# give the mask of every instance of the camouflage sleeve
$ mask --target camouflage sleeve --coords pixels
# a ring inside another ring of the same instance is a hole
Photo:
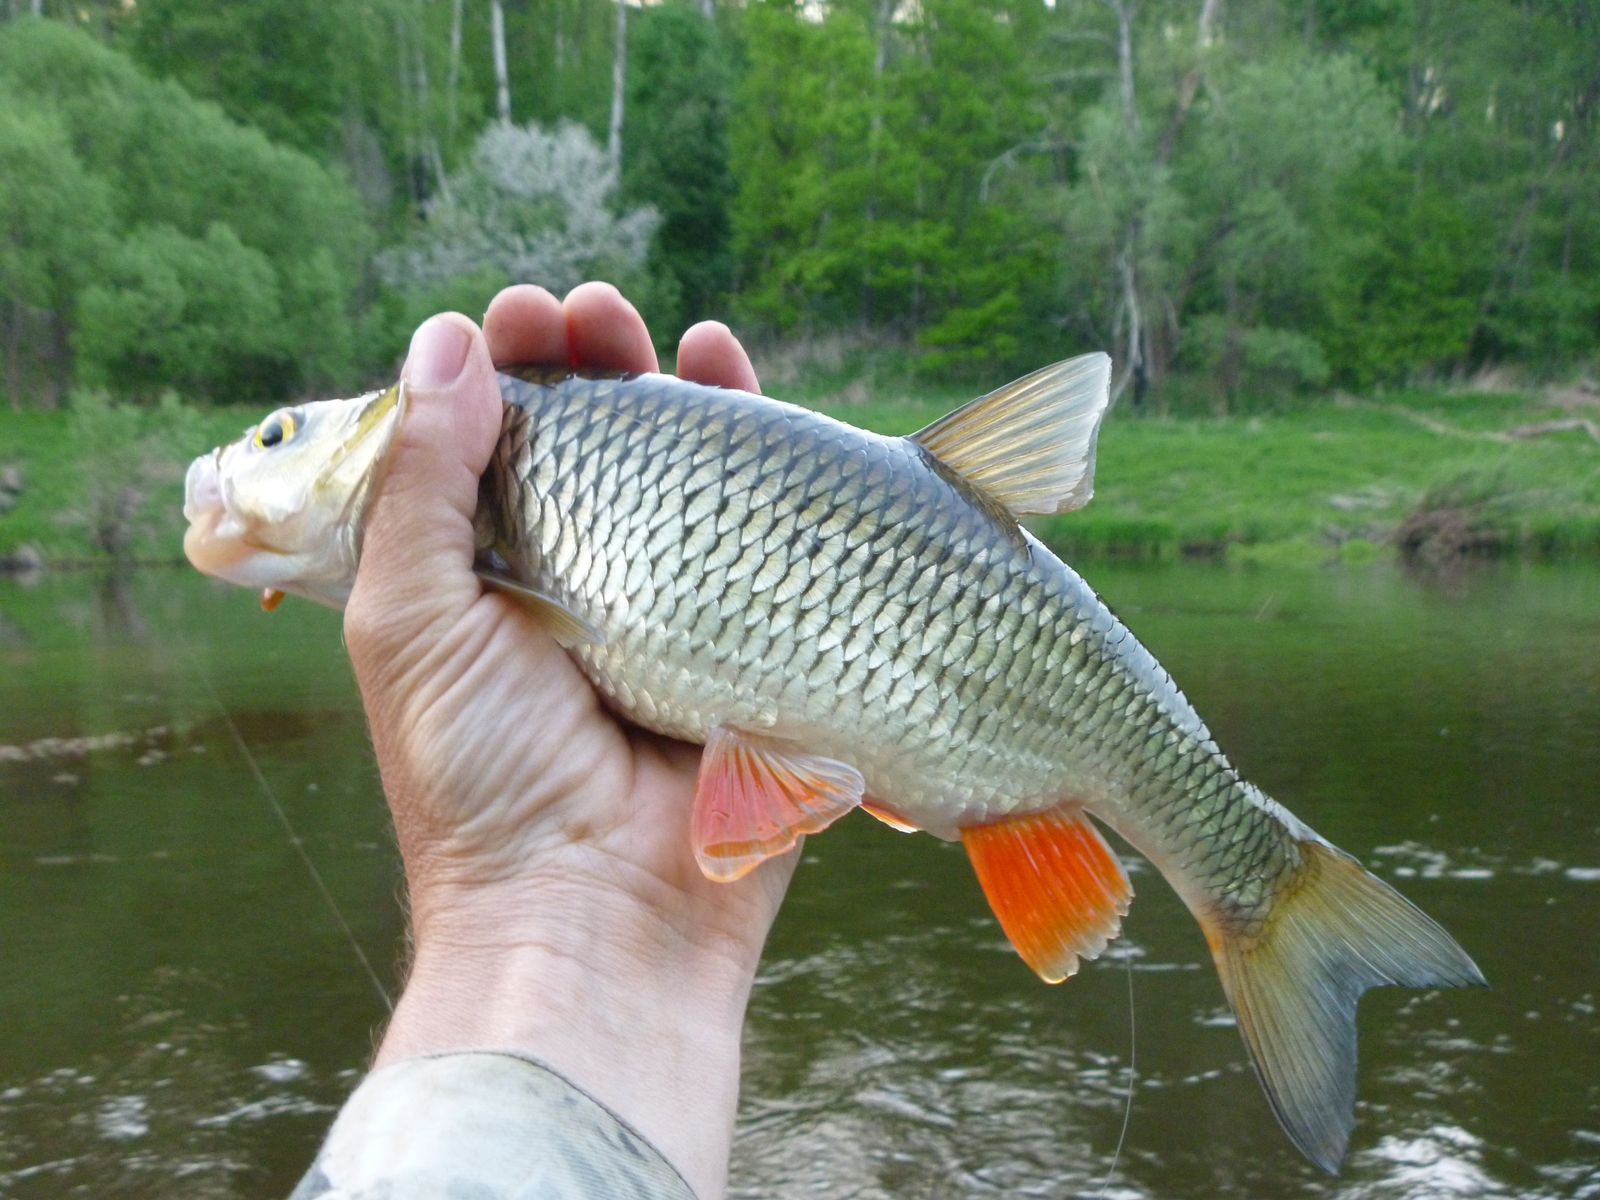
[[[692,1190],[660,1153],[627,1124],[558,1074],[533,1061],[506,1053],[468,1052],[396,1062],[370,1073],[344,1105],[312,1166],[289,1200],[580,1200],[695,1200]]]

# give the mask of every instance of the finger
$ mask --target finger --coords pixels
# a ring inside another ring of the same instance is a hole
[[[676,370],[681,377],[702,383],[759,393],[760,389],[756,374],[745,350],[726,325],[715,321],[702,321],[686,331],[680,342]]]
[[[560,302],[544,288],[526,284],[505,288],[491,302],[484,317],[483,330],[493,362],[497,365],[540,364],[566,366],[570,361],[567,339],[567,323]]]
[[[432,317],[416,331],[403,375],[406,403],[404,418],[366,520],[357,580],[346,615],[346,634],[353,657],[368,649],[379,655],[396,651],[436,620],[461,611],[479,597],[479,586],[471,571],[475,542],[472,522],[477,500],[478,477],[489,460],[500,429],[501,400],[486,342],[477,327],[459,313]]]
[[[634,307],[610,283],[590,282],[580,285],[567,295],[563,305],[566,315],[571,364],[636,372],[658,370],[657,357],[644,322]]]

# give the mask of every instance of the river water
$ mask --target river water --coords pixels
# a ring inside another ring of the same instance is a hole
[[[1004,944],[959,849],[853,816],[810,843],[764,963],[748,1021],[745,1090],[730,1193],[759,1198],[1142,1197],[1600,1197],[1600,569],[1512,564],[1424,578],[1381,566],[1316,571],[1096,563],[1085,573],[1176,677],[1243,772],[1442,921],[1478,959],[1493,987],[1457,992],[1378,990],[1363,1000],[1359,1121],[1344,1175],[1332,1180],[1301,1161],[1279,1132],[1247,1066],[1197,928],[1153,870],[1129,861],[1138,899],[1113,952],[1059,988],[1039,984]],[[369,1055],[404,948],[397,861],[335,615],[292,600],[265,617],[249,595],[179,570],[126,576],[48,575],[29,586],[0,579],[0,1197],[284,1197]]]

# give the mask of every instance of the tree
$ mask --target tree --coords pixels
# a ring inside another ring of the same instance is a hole
[[[244,244],[229,226],[218,221],[200,238],[190,237],[169,226],[142,226],[119,244],[109,258],[106,282],[91,283],[81,294],[77,336],[81,378],[88,386],[153,397],[169,387],[226,401],[268,404],[292,391],[296,380],[286,377],[294,362],[290,328],[283,318],[276,273],[266,255]]]
[[[794,3],[761,0],[745,10],[747,70],[732,147],[740,188],[734,223],[746,312],[783,330],[849,322],[921,342],[940,367],[1020,361],[1054,333],[1036,321],[1041,291],[1053,291],[1044,241],[1049,229],[1028,207],[999,202],[1004,189],[987,187],[993,163],[1015,145],[1036,137],[1042,125],[1025,53],[1044,10],[1035,4],[928,0],[919,6],[837,5],[818,21]]]
[[[730,86],[727,54],[716,26],[683,0],[642,10],[633,26],[630,44],[623,189],[628,201],[652,206],[662,217],[647,260],[652,273],[670,280],[677,295],[677,309],[669,315],[672,334],[700,319],[723,314],[732,278],[730,205],[734,192],[727,132]]]
[[[9,105],[44,114],[61,129],[85,175],[97,182],[106,210],[105,240],[124,247],[104,260],[113,265],[112,292],[152,296],[166,286],[157,260],[173,265],[176,280],[210,278],[208,263],[232,254],[232,261],[265,264],[276,301],[273,328],[262,336],[218,342],[204,358],[217,369],[183,375],[197,396],[235,392],[244,363],[281,393],[349,385],[360,368],[354,325],[355,295],[371,249],[371,229],[351,188],[303,153],[274,144],[258,131],[241,127],[210,105],[195,102],[174,83],[156,83],[140,74],[125,57],[55,22],[23,21],[0,29],[0,71]],[[77,291],[86,279],[67,274],[53,310],[80,363],[95,371],[124,360],[122,336],[102,321],[72,333]],[[137,392],[146,376],[106,370],[107,386]],[[268,342],[275,348],[270,366],[258,357]],[[236,326],[228,337],[245,337]]]
[[[1348,56],[1312,55],[1294,47],[1274,58],[1232,65],[1218,71],[1222,101],[1205,103],[1192,145],[1178,167],[1199,242],[1187,301],[1194,337],[1186,337],[1185,355],[1211,379],[1219,408],[1243,389],[1270,390],[1326,382],[1331,371],[1322,343],[1337,292],[1348,285],[1361,258],[1345,229],[1348,199],[1359,173],[1393,162],[1399,150],[1399,111],[1367,69]]]
[[[424,224],[409,244],[381,255],[380,267],[389,284],[402,287],[430,287],[493,270],[510,282],[536,282],[559,294],[588,278],[612,278],[624,284],[640,277],[658,217],[652,208],[638,207],[619,214],[610,207],[619,180],[606,155],[584,128],[568,121],[552,134],[536,126],[491,125],[480,137],[471,163],[451,178],[450,188],[427,205]]]
[[[111,213],[106,186],[87,172],[74,153],[64,126],[45,112],[33,111],[0,93],[0,227],[6,234],[0,241],[0,352],[4,359],[5,386],[11,408],[20,408],[25,388],[31,383],[53,403],[68,375],[67,333],[71,322],[75,288],[88,278],[110,240]]]

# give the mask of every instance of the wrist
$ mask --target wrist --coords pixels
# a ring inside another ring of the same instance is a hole
[[[571,870],[551,871],[536,885],[525,882],[473,887],[429,886],[413,897],[415,950],[411,974],[377,1056],[377,1065],[428,1054],[477,1049],[511,1049],[545,1062],[639,1130],[683,1175],[703,1200],[722,1194],[737,1102],[742,1023],[761,942],[717,933],[717,927],[766,929],[766,921],[724,923],[638,893],[638,889]]]

